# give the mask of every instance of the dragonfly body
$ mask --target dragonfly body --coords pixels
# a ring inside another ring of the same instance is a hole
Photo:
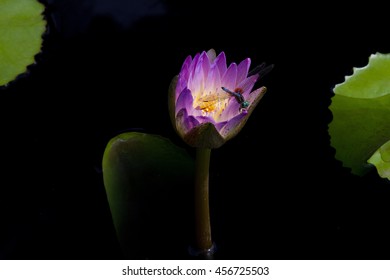
[[[242,110],[248,107],[249,106],[249,102],[245,100],[243,95],[237,90],[238,91],[232,91],[224,87],[220,87],[223,88],[221,89],[235,97],[238,103],[240,104]]]

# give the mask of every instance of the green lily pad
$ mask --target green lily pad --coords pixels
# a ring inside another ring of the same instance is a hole
[[[372,164],[376,166],[382,177],[390,179],[389,175],[383,177],[383,174],[389,174],[387,159],[383,162],[379,160],[384,154],[388,153],[387,149],[381,148],[390,138],[390,54],[383,54],[377,53],[370,56],[368,65],[361,68],[354,68],[352,76],[347,76],[344,82],[335,86],[334,93],[330,107],[333,115],[333,119],[329,126],[329,131],[331,138],[331,144],[336,150],[336,158],[342,162],[344,166],[351,168],[352,173],[359,175],[364,175],[370,168]]]
[[[16,78],[20,74],[27,72],[27,67],[35,62],[35,55],[40,52],[43,40],[42,36],[46,29],[46,23],[43,14],[45,8],[44,5],[35,0],[0,0],[0,86],[5,85]]]
[[[134,132],[127,132],[119,135],[111,139],[107,145],[103,157],[103,176],[106,193],[117,236],[125,258],[160,257],[155,255],[159,250],[162,254],[174,249],[172,244],[177,244],[178,236],[189,236],[182,232],[186,227],[182,217],[187,205],[191,205],[192,200],[191,195],[193,188],[194,161],[185,150],[174,145],[169,139],[156,135]],[[191,217],[186,217],[186,220],[191,220]],[[149,240],[147,243],[141,241]],[[175,243],[172,239],[176,239]]]
[[[376,166],[379,175],[383,178],[390,178],[390,141],[387,142],[387,143],[380,147],[368,161],[370,163]]]

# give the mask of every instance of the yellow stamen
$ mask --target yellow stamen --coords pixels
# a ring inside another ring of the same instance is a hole
[[[202,111],[202,115],[206,116],[206,115],[211,117],[215,120],[217,121],[225,108],[226,108],[228,101],[230,96],[227,94],[219,92],[216,91],[216,93],[212,93],[210,92],[207,94],[202,93],[202,94],[195,95],[196,97],[194,101],[193,106],[195,109],[200,110]]]

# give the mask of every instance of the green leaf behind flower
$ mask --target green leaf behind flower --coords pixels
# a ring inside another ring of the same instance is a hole
[[[43,39],[42,36],[46,29],[46,23],[43,14],[45,8],[44,5],[35,0],[0,0],[0,86],[5,85],[16,78],[20,74],[26,72],[28,66],[34,63],[36,54],[40,52]]]
[[[334,95],[330,108],[333,114],[333,119],[329,126],[329,130],[331,138],[331,144],[336,150],[336,158],[343,162],[344,166],[351,168],[353,173],[359,175],[364,175],[374,163],[381,177],[390,179],[388,157],[389,149],[388,145],[384,145],[390,138],[390,55],[377,53],[370,56],[368,65],[361,68],[354,68],[353,75],[346,77],[344,82],[335,86],[334,91]]]
[[[181,234],[186,224],[181,217],[187,206],[191,204],[192,199],[185,195],[193,190],[193,183],[194,161],[185,150],[174,145],[169,139],[156,135],[134,132],[127,132],[119,135],[111,139],[107,145],[103,157],[103,175],[104,183],[113,221],[121,248],[126,258],[153,257],[160,257],[148,255],[152,252],[158,252],[158,248],[167,247],[161,250],[162,255],[164,250],[170,250],[172,238],[178,240],[182,236],[188,236],[188,234]],[[151,240],[147,245],[139,240]]]

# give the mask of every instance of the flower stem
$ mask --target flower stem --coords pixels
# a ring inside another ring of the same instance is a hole
[[[211,149],[207,148],[197,148],[196,152],[195,175],[195,220],[196,246],[199,251],[206,251],[212,249],[211,228],[210,224],[209,203],[209,173],[210,157]]]

